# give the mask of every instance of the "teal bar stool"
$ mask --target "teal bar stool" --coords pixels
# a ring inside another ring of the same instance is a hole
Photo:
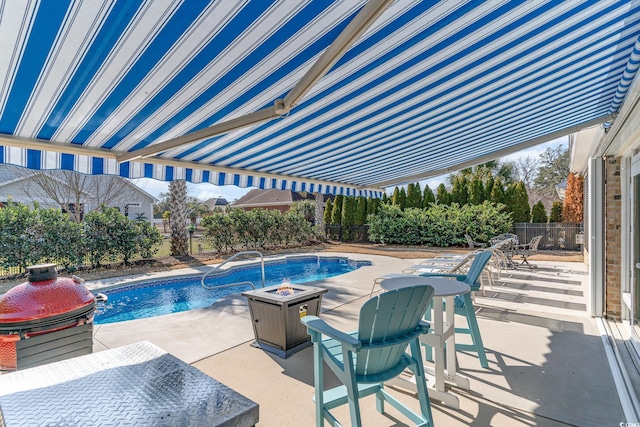
[[[486,266],[492,256],[492,252],[487,250],[477,254],[474,259],[467,274],[457,274],[425,273],[420,275],[427,277],[450,277],[466,283],[470,286],[471,291],[463,295],[456,296],[454,300],[455,305],[454,309],[455,314],[465,316],[467,323],[467,328],[455,328],[456,333],[470,334],[472,340],[472,344],[456,343],[456,350],[465,351],[471,351],[477,353],[481,367],[488,368],[488,363],[482,339],[478,325],[472,300],[471,293],[480,290],[480,278],[483,270]],[[427,346],[425,350],[425,356],[427,360],[432,360],[431,353],[431,348]],[[431,319],[431,304],[425,315],[426,321]]]
[[[419,336],[428,332],[430,326],[421,319],[433,296],[434,290],[431,286],[417,285],[386,292],[367,301],[361,308],[358,331],[346,333],[335,329],[316,316],[305,316],[301,320],[306,327],[313,343],[316,420],[316,427],[322,427],[326,419],[332,426],[341,425],[329,410],[348,404],[352,426],[362,426],[359,399],[372,394],[376,395],[376,409],[384,414],[384,402],[390,404],[420,427],[432,427],[433,423],[419,341]],[[405,369],[409,369],[415,374],[420,413],[415,412],[386,391],[384,383],[401,374]],[[325,363],[336,375],[343,385],[324,391],[323,378],[323,367]]]

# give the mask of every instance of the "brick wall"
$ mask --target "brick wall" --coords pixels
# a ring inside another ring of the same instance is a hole
[[[621,305],[622,301],[621,286],[621,198],[620,171],[620,158],[610,158],[605,161],[605,195],[605,276],[605,315],[609,318],[619,320],[621,317]]]

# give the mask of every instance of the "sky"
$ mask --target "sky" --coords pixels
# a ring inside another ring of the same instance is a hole
[[[233,185],[219,186],[208,183],[195,184],[187,183],[188,191],[188,195],[204,201],[210,198],[223,198],[230,202],[238,199],[247,193],[252,188],[241,188]],[[563,137],[558,139],[523,150],[502,158],[502,160],[515,160],[529,156],[537,158],[548,148],[555,148],[559,146],[567,147],[568,143],[568,137]],[[158,199],[160,194],[168,192],[168,182],[145,178],[131,180],[134,184],[138,186]],[[422,189],[426,183],[434,191],[440,183],[446,183],[446,174],[423,181],[419,181]],[[386,191],[391,194],[393,187]]]

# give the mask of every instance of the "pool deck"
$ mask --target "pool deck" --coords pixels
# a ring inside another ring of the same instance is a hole
[[[479,292],[475,299],[479,324],[487,352],[490,368],[482,369],[473,354],[458,352],[460,371],[471,380],[471,390],[452,389],[460,397],[461,407],[457,410],[432,401],[435,426],[612,426],[640,420],[625,420],[596,323],[587,313],[588,289],[586,269],[582,263],[537,262],[538,271],[508,270],[483,297]],[[260,426],[309,426],[314,424],[312,353],[309,347],[285,359],[251,346],[254,338],[246,299],[239,294],[223,298],[208,308],[144,319],[94,326],[94,352],[142,341],[149,341],[260,404]],[[373,280],[383,274],[397,272],[418,261],[373,255],[317,253],[312,255],[328,256],[335,255],[370,261],[374,264],[343,275],[310,284],[328,289],[323,298],[321,316],[338,328],[354,330],[360,306],[368,299]],[[377,413],[372,397],[362,400],[363,425],[388,426],[404,425],[406,419],[391,408],[385,416]],[[92,291],[141,278],[133,278],[87,282]],[[409,392],[395,392],[410,406],[417,407],[417,401]],[[349,425],[347,408],[338,408],[333,412],[345,425]],[[170,276],[197,273],[203,269],[185,269],[171,272]],[[338,382],[326,369],[326,386],[335,386]],[[148,278],[166,277],[167,273],[144,275]]]

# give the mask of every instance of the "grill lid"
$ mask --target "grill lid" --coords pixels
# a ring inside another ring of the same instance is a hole
[[[0,323],[7,323],[22,322],[55,316],[75,310],[88,305],[94,305],[94,298],[90,291],[82,284],[82,280],[78,278],[57,278],[57,273],[55,269],[55,264],[42,264],[28,267],[30,281],[17,285],[5,293],[0,299]]]

